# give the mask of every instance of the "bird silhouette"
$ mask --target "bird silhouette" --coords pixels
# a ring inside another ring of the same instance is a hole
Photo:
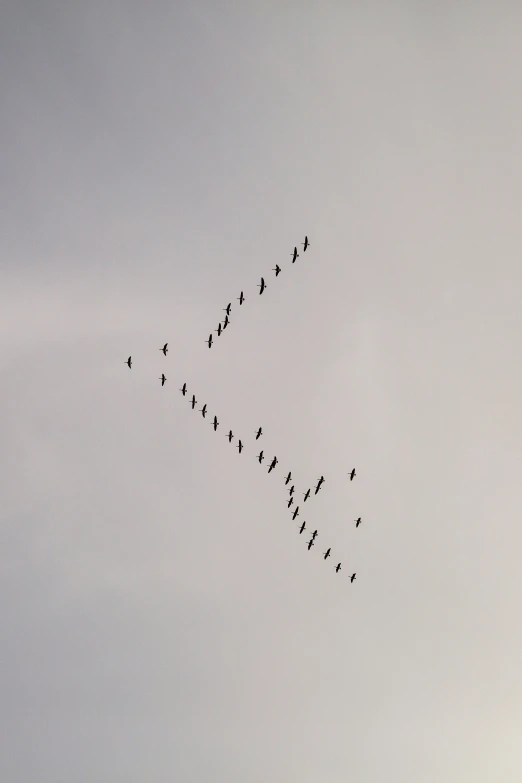
[[[241,440],[239,440],[237,448],[238,448],[239,452],[240,453],[241,453],[243,446]]]
[[[293,514],[293,520],[295,520],[295,519],[298,515],[299,510],[299,506],[297,506],[294,511]]]
[[[274,456],[274,457],[270,465],[268,472],[270,472],[274,469],[278,462],[277,457]]]
[[[292,263],[295,263],[296,259],[300,256],[299,255],[297,251],[297,247],[294,247],[294,251],[292,255]]]
[[[228,325],[230,323],[228,315],[226,315],[224,320],[223,323],[223,329],[225,329]]]
[[[308,549],[309,551],[314,544],[314,539],[312,538],[308,543]]]
[[[360,525],[362,521],[361,517],[360,517],[353,521],[357,522],[356,523],[356,528]]]
[[[207,342],[209,348],[211,348],[212,344],[213,337],[211,333],[207,341],[204,342]]]
[[[206,415],[207,405],[208,404],[204,404],[203,408],[199,411],[202,412],[202,415],[204,419]]]
[[[317,494],[321,487],[323,482],[325,481],[324,476],[321,476],[319,480],[318,479],[318,484],[316,485],[315,494]]]
[[[309,498],[310,494],[310,489],[308,489],[304,495],[304,503]]]
[[[289,472],[285,480],[285,485],[288,484],[291,479],[291,472]]]
[[[350,479],[352,482],[355,475],[356,475],[355,468],[347,475],[350,475]]]
[[[193,410],[195,408],[195,404],[197,404],[197,401],[194,394],[192,397],[191,403],[192,407]]]
[[[292,504],[294,499],[293,496],[291,496],[287,504],[288,509]]]
[[[331,548],[328,548],[326,552],[324,553],[324,557],[325,561],[329,556],[331,551]]]
[[[261,289],[260,290],[259,294],[261,295],[265,289],[266,287],[263,276],[261,279],[261,283],[257,286]]]
[[[230,443],[233,437],[234,437],[232,432],[231,429],[226,437],[228,437],[229,443]]]
[[[264,458],[264,454],[263,449],[258,456],[257,458],[260,464]]]
[[[340,571],[338,570],[341,570],[341,563],[338,563],[335,569],[336,573]]]
[[[305,529],[306,522],[303,522],[300,528],[299,533],[302,534],[302,533]]]
[[[241,306],[245,300],[244,293],[243,295],[243,291],[241,291],[240,296],[238,299],[238,300],[240,303]]]
[[[159,379],[162,381],[161,385],[164,386],[166,380],[167,380],[164,374],[161,375]]]
[[[214,427],[214,431],[217,431],[217,427],[219,424],[218,419],[217,421],[217,416],[214,416],[213,427]]]
[[[315,529],[312,535],[312,538],[315,539],[317,537],[318,533],[317,529],[316,531]]]
[[[354,573],[350,578],[351,583],[353,583],[353,581],[354,581],[356,577],[356,573]]]
[[[218,325],[218,329],[214,331],[216,331],[219,337],[220,335],[221,337],[222,330],[222,326],[221,321]]]
[[[187,386],[186,381],[181,388],[179,389],[182,393],[184,397],[185,396],[187,392]]]
[[[303,244],[304,250],[305,252],[307,248],[310,244],[306,235],[305,237],[305,242]]]
[[[132,363],[131,356],[129,356],[127,361],[125,362],[128,366],[130,368],[132,367]]]
[[[224,311],[225,311],[227,316],[229,316],[231,311],[231,303],[229,303],[225,309],[224,307]]]
[[[281,270],[281,269],[276,263],[276,268],[271,270],[274,271],[275,271],[275,276],[277,277]]]
[[[167,349],[168,343],[165,343],[165,344],[162,349],[161,347],[159,350],[163,352],[165,357],[168,351],[168,347]]]
[[[295,486],[293,485],[292,485],[289,490],[288,489],[290,495],[292,495],[295,490]]]
[[[262,427],[259,427],[259,428],[256,433],[256,441],[261,436],[262,432]]]

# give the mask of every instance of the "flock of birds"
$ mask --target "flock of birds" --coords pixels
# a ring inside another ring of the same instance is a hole
[[[231,302],[224,309],[226,314],[223,324],[219,323],[217,331],[219,337],[230,322],[229,318],[231,311]],[[292,484],[288,490],[289,496],[286,507],[290,510],[294,503],[295,484]],[[318,535],[318,531],[314,530],[306,546],[309,551],[315,544],[315,540]],[[314,495],[317,495],[325,481],[325,477],[321,475],[314,488]],[[279,461],[275,455],[269,463],[268,473],[272,472],[276,467]],[[298,517],[300,505],[296,505],[291,511],[293,522]],[[303,503],[311,497],[312,486],[303,493],[304,498]],[[255,432],[255,441],[259,440],[263,433],[261,425]],[[239,439],[236,447],[241,455],[244,448],[243,440]],[[256,457],[260,465],[265,458],[263,448]],[[292,481],[292,474],[290,470],[285,477],[285,487]],[[184,397],[188,394],[186,381],[179,390]],[[159,349],[166,358],[168,351],[168,343],[166,343]],[[192,398],[189,400],[193,411],[197,403],[196,397],[192,393]],[[298,259],[297,247],[293,247],[292,264]],[[215,432],[220,424],[215,414],[212,423]],[[200,410],[202,417],[206,419],[207,409],[206,402]],[[306,520],[299,526],[299,535],[306,531]],[[325,560],[331,556],[331,546],[322,554]],[[235,437],[231,429],[226,435],[230,444]],[[267,286],[262,278],[259,286],[261,295]],[[355,468],[347,474],[352,482],[356,475]],[[246,300],[242,290],[239,298],[240,306]],[[362,522],[362,517],[354,519],[356,529]],[[159,378],[163,387],[167,379],[164,373]],[[310,244],[306,235],[303,245],[305,251]],[[130,355],[125,363],[132,369],[132,359]],[[335,572],[339,573],[342,565],[340,561],[335,567]],[[276,278],[281,271],[281,268],[276,264],[275,270]],[[349,577],[351,584],[356,580],[356,572]],[[209,349],[212,345],[212,332],[207,341]]]

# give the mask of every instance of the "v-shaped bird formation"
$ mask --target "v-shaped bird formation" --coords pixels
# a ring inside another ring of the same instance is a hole
[[[287,507],[294,522],[299,515],[300,507],[294,499],[295,486],[293,482],[287,491],[289,495]],[[318,494],[325,482],[325,477],[321,475],[314,486],[308,487],[302,494],[304,504],[312,497]],[[236,447],[240,455],[244,450],[248,452],[248,440],[244,440],[236,436],[231,428],[225,436],[230,445],[234,439],[238,442]],[[225,317],[215,331],[219,338],[229,324],[232,308],[232,302],[224,308]],[[275,454],[271,459],[267,459],[268,469],[268,474],[277,469],[280,461]],[[315,528],[307,545],[308,552],[312,549],[319,534]],[[221,423],[215,413],[210,423],[216,433]],[[263,434],[263,428],[260,426],[251,432],[256,442]],[[265,280],[262,276],[258,287],[261,296],[267,287]],[[262,448],[259,454],[254,455],[260,465],[266,457]],[[288,486],[293,479],[290,469],[284,479],[284,486]],[[299,523],[298,532],[300,536],[307,529],[305,520]],[[331,556],[333,548],[329,546],[322,554],[325,561]],[[194,392],[189,400],[192,411],[198,403]],[[237,298],[240,307],[247,300],[242,290]],[[185,398],[188,394],[187,383],[185,381],[179,390]],[[299,257],[296,246],[291,255],[293,265]],[[166,358],[168,351],[168,342],[159,349]],[[205,420],[207,412],[207,402],[199,410]],[[302,245],[304,253],[310,245],[307,235]],[[168,380],[163,372],[160,378],[162,388]],[[213,344],[213,332],[206,341],[210,349]],[[281,267],[277,264],[274,270],[276,279],[281,272]],[[341,569],[342,563],[338,562],[333,569],[337,574]],[[347,475],[353,480],[356,475],[354,467]],[[129,356],[126,362],[130,370],[132,367],[132,356]],[[355,520],[355,528],[359,527],[362,521],[361,516]],[[356,580],[356,572],[349,576],[351,584]]]

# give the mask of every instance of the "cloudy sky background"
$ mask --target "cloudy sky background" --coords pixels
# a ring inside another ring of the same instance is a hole
[[[522,774],[521,577],[522,372],[521,368],[522,12],[514,3],[354,3],[59,1],[4,3],[0,27],[0,274],[0,499],[0,778],[11,783],[171,783],[407,783],[520,781]],[[300,494],[323,473],[325,485],[292,522],[283,478],[291,469]],[[184,383],[220,422],[217,434],[177,389]],[[230,326],[209,352],[204,341],[233,301]],[[254,460],[261,446],[281,461],[271,475]],[[303,519],[320,533],[311,553],[297,531]],[[292,266],[290,253],[307,233],[312,246]],[[229,427],[246,443],[242,455],[224,437]],[[262,274],[269,286],[261,298],[256,287]],[[167,359],[157,350],[168,340]]]

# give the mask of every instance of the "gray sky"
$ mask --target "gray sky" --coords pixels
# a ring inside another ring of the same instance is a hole
[[[0,778],[11,783],[171,783],[407,783],[520,781],[522,775],[521,576],[522,373],[521,369],[522,11],[507,3],[362,3],[18,1],[4,4],[0,27],[0,165],[0,336],[2,416],[0,420]],[[325,487],[291,520],[282,476],[291,468],[300,493],[324,473]],[[221,420],[217,434],[178,391],[183,382]],[[231,325],[210,352],[204,342],[232,299]],[[261,445],[281,461],[271,476],[254,459]],[[302,519],[320,532],[312,552],[297,531]],[[312,245],[293,266],[289,254],[307,233]],[[224,437],[229,427],[246,442],[242,455]],[[256,287],[262,274],[269,286],[261,299]],[[241,309],[235,300],[242,288],[248,300]],[[330,545],[334,562],[320,558]],[[168,340],[167,359],[157,350]]]

